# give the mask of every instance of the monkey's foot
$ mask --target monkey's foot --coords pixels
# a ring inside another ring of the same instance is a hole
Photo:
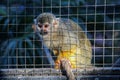
[[[63,58],[59,60],[56,60],[55,63],[55,68],[58,69],[63,68],[61,67],[66,65],[70,67],[71,69],[71,64],[69,60],[64,58]]]

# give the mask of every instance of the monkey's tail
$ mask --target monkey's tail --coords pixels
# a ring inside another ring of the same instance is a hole
[[[72,71],[69,61],[67,60],[62,59],[60,62],[61,63],[60,67],[61,65],[61,70],[63,75],[66,75],[67,79],[68,80],[75,80],[75,77]]]

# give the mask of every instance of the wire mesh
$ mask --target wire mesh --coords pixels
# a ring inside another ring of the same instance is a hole
[[[3,69],[15,69],[19,70],[20,69],[24,69],[26,70],[30,68],[32,69],[45,68],[49,68],[54,69],[53,66],[55,65],[51,64],[53,65],[49,64],[52,62],[48,59],[48,57],[45,53],[46,49],[48,50],[53,59],[57,57],[52,56],[54,54],[47,47],[43,47],[39,40],[36,36],[32,29],[33,20],[40,14],[46,12],[53,13],[56,17],[70,19],[79,24],[89,39],[92,45],[92,61],[91,59],[92,65],[96,67],[93,69],[99,69],[116,68],[116,66],[119,70],[120,62],[119,60],[120,56],[120,26],[119,28],[120,22],[120,9],[119,11],[120,5],[120,1],[118,0],[114,1],[110,0],[80,0],[32,0],[18,0],[20,1],[12,0],[3,0],[0,4],[1,8],[0,9],[0,68]],[[47,73],[52,74],[51,70]],[[44,70],[42,73],[44,74]],[[33,75],[36,73],[32,74]]]

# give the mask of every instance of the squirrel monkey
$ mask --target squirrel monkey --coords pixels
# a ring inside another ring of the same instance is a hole
[[[87,37],[83,31],[78,24],[69,19],[60,18],[56,18],[53,14],[49,13],[41,13],[36,19],[36,27],[34,26],[32,26],[34,30],[34,31],[38,30],[44,41],[44,43],[48,48],[52,50],[54,54],[57,58],[55,61],[55,68],[60,69],[61,63],[63,60],[65,65],[67,61],[71,69],[82,68],[88,67],[91,66],[92,51],[90,42],[87,38]]]

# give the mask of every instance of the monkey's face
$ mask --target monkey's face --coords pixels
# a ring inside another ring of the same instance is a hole
[[[37,27],[39,31],[42,36],[51,35],[55,33],[57,29],[57,23],[54,19],[51,23],[49,22],[43,22],[45,23],[41,22],[38,22]]]
[[[38,26],[38,30],[39,30],[41,35],[43,35],[43,36],[48,34],[50,29],[50,24],[48,22],[44,23],[40,23],[40,22],[36,25]]]
[[[47,13],[43,13],[41,14],[36,18],[37,28],[41,35],[45,37],[48,37],[50,35],[52,35],[54,32],[55,34],[55,32],[57,28],[57,22],[56,18],[53,14]],[[48,36],[47,36],[47,35],[48,35]]]

